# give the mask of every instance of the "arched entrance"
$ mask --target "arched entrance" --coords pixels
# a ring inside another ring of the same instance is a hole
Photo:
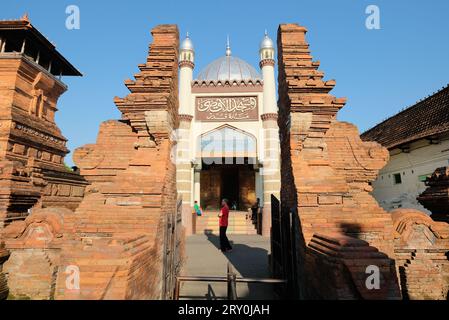
[[[200,175],[200,179],[199,197],[201,206],[206,210],[215,210],[219,208],[221,199],[225,198],[229,200],[231,209],[242,211],[246,211],[255,203],[258,196],[262,192],[258,186],[259,178],[257,163],[257,140],[252,134],[228,125],[224,125],[200,136],[198,145],[200,150],[197,155],[200,165],[197,169]]]

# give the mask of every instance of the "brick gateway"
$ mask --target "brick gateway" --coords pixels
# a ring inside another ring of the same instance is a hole
[[[29,59],[35,53],[26,51],[26,42],[35,40],[53,56],[55,48],[42,39],[27,18],[12,22],[0,22],[1,41],[0,77],[7,85],[0,88],[2,124],[1,136],[6,145],[0,156],[2,194],[0,264],[0,297],[46,299],[170,299],[183,257],[183,230],[179,226],[179,213],[183,205],[178,201],[177,168],[171,159],[171,151],[177,144],[170,138],[172,132],[190,120],[186,115],[179,115],[178,82],[179,35],[176,25],[160,25],[152,30],[153,40],[146,63],[140,65],[134,80],[124,81],[131,94],[114,100],[122,115],[121,120],[110,120],[101,124],[96,143],[76,149],[74,159],[81,172],[67,173],[61,164],[66,151],[63,138],[50,113],[55,110],[56,96],[65,89],[55,76],[66,59],[52,64],[44,59]],[[333,80],[326,81],[317,61],[313,61],[305,37],[307,29],[295,24],[284,24],[278,29],[279,113],[264,118],[269,130],[278,121],[281,156],[281,188],[279,198],[272,198],[272,270],[274,275],[288,279],[290,291],[296,298],[319,299],[447,299],[449,271],[447,255],[449,248],[449,228],[447,223],[437,222],[415,210],[400,210],[389,213],[380,208],[370,194],[370,183],[388,159],[388,152],[376,143],[361,142],[356,126],[335,120],[346,100],[328,94],[336,84]],[[368,290],[365,284],[367,266],[378,266],[382,283],[379,290]],[[68,272],[74,268],[79,271],[80,286],[67,284]],[[26,97],[10,95],[18,85]],[[64,72],[77,73],[66,63]],[[1,29],[6,23],[9,29],[8,34]],[[11,36],[11,25],[19,31]],[[13,105],[23,106],[23,110],[12,109]],[[27,41],[16,42],[21,34]],[[41,123],[53,123],[47,129]],[[20,82],[8,81],[17,76]]]

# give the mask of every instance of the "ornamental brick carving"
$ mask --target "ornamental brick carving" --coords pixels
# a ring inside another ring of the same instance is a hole
[[[278,114],[276,113],[267,113],[262,115],[261,114],[261,118],[263,121],[272,120],[277,121],[278,119]]]
[[[435,222],[427,215],[420,211],[411,209],[398,209],[391,212],[394,224],[395,252],[402,293],[404,299],[422,300],[428,299],[435,300],[445,300],[448,298],[449,286],[449,261],[447,256],[449,251],[449,224],[442,222]]]
[[[305,298],[346,299],[414,299],[447,299],[449,284],[449,266],[447,257],[449,250],[449,224],[437,223],[420,211],[401,209],[388,213],[381,209],[370,193],[371,189],[370,183],[389,159],[388,151],[377,143],[361,141],[356,127],[348,123],[336,121],[336,114],[344,106],[345,99],[332,97],[329,92],[335,84],[333,80],[323,81],[324,74],[318,70],[319,63],[312,60],[305,38],[306,28],[294,24],[280,25],[278,34],[279,72],[279,124],[281,140],[282,174],[281,198],[283,205],[292,208],[292,212],[298,212],[299,225],[295,227],[299,232],[295,242],[298,252],[297,271],[300,276],[301,296]],[[447,169],[441,168],[427,181],[429,187],[418,199],[435,211],[437,219],[447,214]],[[382,290],[365,290],[366,269],[369,264],[379,267]]]
[[[122,120],[105,122],[101,125],[96,143],[75,150],[74,159],[82,174],[91,184],[86,190],[85,196],[74,216],[64,220],[64,237],[55,295],[56,299],[161,299],[163,242],[167,215],[176,210],[177,193],[175,164],[169,159],[174,144],[169,138],[171,132],[179,125],[178,112],[178,28],[173,25],[161,25],[152,30],[153,39],[146,64],[139,65],[140,72],[135,77],[136,81],[124,81],[131,92],[126,98],[115,98],[116,105],[122,113]],[[79,266],[82,290],[70,290],[65,287],[64,269],[71,265]]]
[[[15,299],[32,299],[41,300],[53,299],[59,262],[60,252],[63,240],[63,229],[64,219],[74,214],[71,210],[64,208],[47,208],[45,209],[35,209],[31,215],[27,217],[25,221],[18,221],[14,222],[4,229],[3,236],[6,247],[10,249],[11,254],[8,260],[3,267],[3,272],[8,279],[9,294]]]
[[[424,207],[432,212],[431,216],[433,220],[440,221],[444,221],[449,223],[449,167],[443,167],[435,170],[431,177],[427,179],[426,184],[428,187],[422,194],[418,196],[418,200]]]
[[[305,38],[306,28],[293,24],[286,24],[279,27],[278,35],[279,73],[279,103],[280,107],[278,123],[280,129],[282,166],[281,171],[281,199],[284,206],[297,209],[299,220],[300,239],[298,239],[299,257],[298,267],[301,274],[307,274],[302,283],[304,297],[342,299],[362,297],[366,299],[376,299],[380,297],[362,289],[363,268],[345,268],[346,272],[352,280],[345,279],[343,274],[334,276],[333,282],[348,293],[344,294],[339,291],[329,297],[326,293],[328,287],[318,280],[325,273],[335,273],[328,261],[328,255],[336,256],[323,250],[316,250],[316,243],[321,241],[320,248],[328,247],[323,241],[339,243],[341,237],[349,237],[356,247],[364,245],[368,254],[374,250],[379,252],[373,258],[382,260],[382,270],[388,289],[383,294],[383,298],[394,299],[400,297],[398,282],[394,272],[394,254],[393,227],[391,216],[381,208],[370,194],[371,188],[369,184],[388,160],[388,151],[375,143],[366,143],[361,141],[356,127],[348,123],[336,121],[337,112],[344,106],[346,99],[336,98],[329,93],[335,85],[335,80],[323,81],[324,73],[318,70],[319,62],[313,61]],[[362,249],[359,255],[355,255],[355,259],[362,259],[366,255]],[[343,267],[346,260],[338,258],[335,262]],[[364,241],[358,245],[355,241]]]
[[[180,114],[179,116],[179,120],[182,121],[191,122],[193,120],[193,116],[192,115],[184,114]]]
[[[274,68],[275,62],[273,59],[264,59],[260,61],[259,65],[261,69],[265,66],[273,66]]]
[[[54,122],[57,99],[66,88],[63,84],[29,59],[15,53],[0,60],[0,101],[0,264],[0,300],[10,293],[11,297],[42,299],[162,299],[164,238],[177,209],[176,169],[171,157],[174,143],[170,138],[173,130],[193,119],[191,115],[178,115],[178,28],[173,25],[161,25],[152,30],[153,40],[146,63],[139,66],[140,71],[133,80],[124,81],[130,92],[125,98],[115,98],[115,102],[122,115],[121,119],[101,123],[96,143],[83,146],[75,151],[74,158],[82,176],[66,170],[63,161],[67,152],[65,139]],[[355,125],[335,120],[346,100],[328,94],[335,85],[335,80],[325,81],[318,62],[313,61],[305,38],[306,28],[293,24],[279,26],[278,36],[279,70],[279,114],[263,114],[264,125],[278,121],[281,141],[282,206],[297,214],[293,228],[297,232],[294,241],[298,259],[293,263],[299,276],[300,298],[316,299],[446,299],[449,287],[449,224],[438,222],[418,211],[402,209],[387,214],[370,195],[370,183],[389,159],[388,151],[376,143],[362,141]],[[427,182],[429,188],[419,198],[438,218],[447,217],[448,168],[441,168]],[[369,290],[366,286],[367,269],[373,266],[379,269],[381,290]],[[71,268],[79,271],[80,288],[67,286],[67,271]],[[223,83],[193,83],[194,88],[219,86]],[[259,83],[240,83],[241,86],[260,87]]]
[[[28,210],[34,207],[46,207],[55,206],[64,207],[74,210],[81,200],[86,183],[80,175],[66,170],[64,163],[64,158],[68,151],[66,147],[66,139],[61,133],[54,120],[58,98],[67,89],[65,85],[28,58],[22,55],[2,52],[0,62],[0,139],[0,229],[15,219],[25,219],[28,214]],[[67,189],[67,192],[53,193],[48,192],[49,188]]]
[[[181,68],[184,67],[188,67],[192,69],[194,69],[195,64],[192,62],[187,60],[183,60],[185,61],[181,61],[179,64],[180,69]]]

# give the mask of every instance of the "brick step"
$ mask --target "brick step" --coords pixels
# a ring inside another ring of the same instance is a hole
[[[229,231],[228,229],[227,234],[228,235],[257,235],[257,231],[256,230],[246,231]],[[213,234],[215,235],[219,235],[219,231],[217,230],[208,230],[208,232]],[[198,232],[198,230],[196,234],[202,234],[202,232]]]
[[[242,234],[253,235],[257,234],[257,230],[252,226],[244,226],[238,227],[228,226],[227,233],[230,234]],[[215,234],[219,234],[219,228],[218,226],[212,227],[198,227],[197,225],[196,230],[196,234],[203,234],[206,230]]]
[[[247,212],[232,212],[231,210],[228,220],[228,226],[227,233],[230,234],[253,235],[257,234],[257,231],[251,220],[247,220]],[[202,216],[196,218],[196,234],[203,234],[206,230],[215,234],[219,235],[219,227],[218,210],[216,211],[205,211]]]
[[[239,227],[228,226],[227,230],[251,230],[256,228],[245,227],[247,226]],[[201,228],[197,226],[196,229],[197,230],[207,230],[205,229],[212,230],[219,230],[219,227],[201,227]]]
[[[228,224],[228,227],[242,227],[255,228],[252,224]],[[219,228],[219,224],[218,223],[216,224],[196,224],[196,227],[212,227]]]
[[[196,221],[219,221],[219,219],[218,217],[212,218],[205,218],[199,217],[199,218],[197,217]],[[228,221],[248,221],[247,219],[243,217],[244,218],[229,218]]]
[[[196,224],[197,228],[199,226],[209,227],[207,226],[213,227],[217,227],[220,225],[217,223],[198,223]],[[239,226],[244,227],[242,226],[249,227],[253,227],[253,225],[245,222],[246,223],[228,223],[228,226]]]

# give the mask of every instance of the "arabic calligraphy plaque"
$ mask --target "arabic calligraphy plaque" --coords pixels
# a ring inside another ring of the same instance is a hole
[[[236,96],[232,97],[197,97],[195,105],[196,117],[197,120],[214,122],[223,121],[258,121],[258,100],[257,96]]]

